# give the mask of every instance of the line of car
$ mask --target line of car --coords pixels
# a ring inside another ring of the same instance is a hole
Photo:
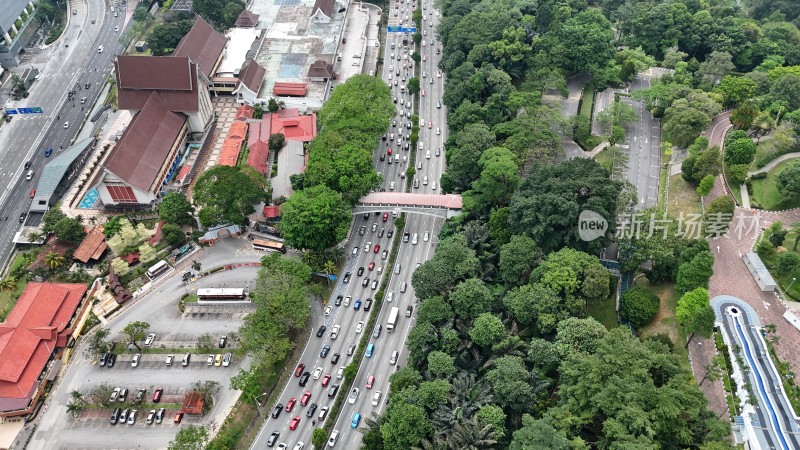
[[[113,409],[110,418],[110,424],[114,425],[119,424],[125,424],[134,425],[137,419],[138,409],[134,408],[123,408],[117,407]],[[167,408],[151,409],[146,418],[146,424],[161,424],[164,418]],[[109,399],[109,403],[126,403],[129,391],[127,388],[115,387],[112,392]],[[136,395],[133,401],[134,404],[141,404],[145,399],[147,388],[141,388],[136,391]],[[152,403],[159,403],[163,395],[163,388],[159,388],[154,391],[152,398]],[[177,411],[172,423],[179,424],[183,417],[183,413]]]

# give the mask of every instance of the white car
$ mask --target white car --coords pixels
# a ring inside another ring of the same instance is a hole
[[[155,333],[150,333],[147,337],[145,341],[145,346],[149,347],[150,346],[151,346],[154,341],[156,336]]]
[[[330,334],[330,338],[334,340],[336,339],[340,330],[340,325],[335,325],[332,330]]]
[[[329,316],[331,314],[332,310],[332,305],[331,307],[330,305],[325,308],[324,313],[325,316]]]
[[[362,321],[360,321],[356,324],[355,329],[356,333],[361,333],[364,327],[364,322]]]
[[[364,252],[369,252],[372,245],[371,241],[369,242],[367,242],[364,248]]]
[[[318,380],[321,376],[323,372],[323,368],[321,367],[317,367],[314,371],[312,375],[312,376],[314,380]]]
[[[437,73],[437,77],[440,78],[442,77],[442,72],[440,71],[438,72]]]
[[[372,399],[372,401],[371,402],[372,406],[378,406],[382,396],[382,392],[381,391],[377,391],[373,394]]]
[[[135,354],[131,362],[132,367],[138,367],[141,358],[141,354],[137,353],[138,354]]]
[[[354,404],[358,397],[360,393],[359,389],[354,387],[350,392],[348,396],[348,403],[350,404]]]
[[[432,181],[431,185],[431,189],[434,190],[438,189],[437,188],[437,184],[436,181]]]
[[[354,246],[352,253],[352,255],[357,255],[359,251],[359,248],[356,246]]]
[[[301,441],[294,446],[293,450],[302,450],[304,447],[304,443]]]
[[[334,430],[331,435],[328,441],[328,446],[330,447],[334,447],[337,441],[339,435],[339,431],[338,430]]]
[[[343,304],[345,307],[349,306],[352,298],[351,296],[346,296],[344,299]]]

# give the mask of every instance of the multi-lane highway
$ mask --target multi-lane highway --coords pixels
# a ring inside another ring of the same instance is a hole
[[[362,436],[351,424],[356,412],[363,418],[384,410],[389,389],[389,376],[406,363],[407,355],[404,345],[416,313],[416,299],[410,278],[417,266],[433,256],[443,218],[427,215],[407,214],[405,230],[394,229],[394,211],[355,215],[350,241],[345,247],[348,257],[329,304],[329,315],[323,314],[321,322],[326,328],[321,337],[316,336],[319,325],[315,325],[312,336],[299,361],[305,367],[298,374],[310,373],[306,386],[300,386],[300,377],[292,376],[277,401],[283,407],[277,419],[270,415],[251,448],[269,447],[272,433],[279,433],[272,445],[286,444],[290,450],[300,441],[310,448],[312,430],[322,424],[318,413],[324,407],[331,407],[334,399],[327,394],[333,385],[346,386],[336,373],[353,361],[349,351],[356,346],[364,333],[371,334],[372,356],[362,358],[354,385],[360,392],[353,403],[345,402],[334,427],[339,432],[336,446],[350,449],[359,448]],[[418,112],[420,123],[419,144],[415,150],[409,141],[411,116],[414,112],[413,97],[405,87],[415,72],[412,56],[415,50],[412,36],[399,33],[389,33],[386,40],[382,75],[396,99],[397,113],[385,139],[381,141],[375,153],[375,167],[383,176],[382,190],[399,192],[406,191],[406,173],[415,151],[417,188],[411,187],[413,192],[438,194],[440,177],[445,168],[444,145],[447,133],[445,121],[446,113],[441,101],[444,79],[438,68],[442,46],[433,34],[440,17],[429,1],[424,2],[422,29],[424,45],[419,48],[421,58],[419,71],[421,88]],[[386,270],[391,272],[382,309],[364,312],[364,304],[383,286],[373,286],[373,280],[381,280]],[[387,262],[391,243],[390,232],[402,240],[402,232],[408,233],[408,242],[401,243],[394,266],[389,268]],[[409,3],[392,2],[389,9],[392,16],[402,20],[413,12]],[[398,308],[399,316],[394,332],[387,332],[387,320],[393,306]],[[364,329],[370,314],[379,314],[375,329]],[[300,404],[305,392],[311,393],[307,405]],[[285,410],[292,398],[297,400],[291,412]],[[264,406],[265,413],[273,413],[276,404]],[[331,348],[325,357],[320,353],[325,345]],[[293,431],[291,424],[295,417],[301,419]],[[337,325],[339,329],[335,340],[330,334]],[[390,360],[396,350],[399,356],[396,362]],[[359,299],[362,303],[358,311],[353,307]],[[312,403],[318,406],[309,417]],[[345,284],[346,273],[350,273],[349,281]],[[319,379],[313,378],[318,367]],[[331,378],[322,386],[327,374]],[[381,398],[373,401],[378,391]],[[338,392],[347,397],[350,392]],[[372,385],[366,388],[371,377]]]
[[[5,261],[13,250],[12,238],[21,225],[17,219],[28,210],[31,201],[29,193],[35,187],[42,169],[47,160],[44,155],[46,148],[53,148],[52,158],[68,147],[79,132],[95,99],[103,88],[105,78],[110,74],[113,58],[124,49],[119,41],[124,25],[125,15],[116,6],[114,13],[103,1],[92,0],[74,7],[75,14],[70,14],[70,24],[62,38],[50,48],[43,50],[51,55],[46,65],[40,67],[40,78],[32,85],[29,97],[23,102],[15,102],[6,106],[42,106],[44,115],[16,116],[0,130],[0,140],[4,165],[0,174],[0,184],[3,189],[0,199],[0,207],[3,213],[0,219],[0,261]],[[26,180],[25,161],[30,161],[34,174],[32,180]]]

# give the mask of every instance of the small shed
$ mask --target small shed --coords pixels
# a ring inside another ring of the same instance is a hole
[[[749,252],[742,256],[745,264],[762,291],[767,292],[772,292],[776,289],[777,284],[757,253],[753,252]]]

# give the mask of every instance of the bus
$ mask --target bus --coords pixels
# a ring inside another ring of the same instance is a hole
[[[247,299],[247,294],[243,288],[199,288],[197,292],[198,301],[202,302],[205,301],[211,302],[212,301],[243,301]]]
[[[399,308],[397,307],[392,307],[390,311],[386,329],[387,329],[387,332],[393,332],[396,325],[399,313]]]
[[[282,253],[286,253],[286,249],[284,244],[280,242],[267,240],[263,239],[254,239],[252,242],[253,247],[255,250],[268,251],[276,251]]]
[[[171,268],[164,259],[157,263],[148,269],[146,273],[147,277],[151,280],[155,279],[166,272]]]

